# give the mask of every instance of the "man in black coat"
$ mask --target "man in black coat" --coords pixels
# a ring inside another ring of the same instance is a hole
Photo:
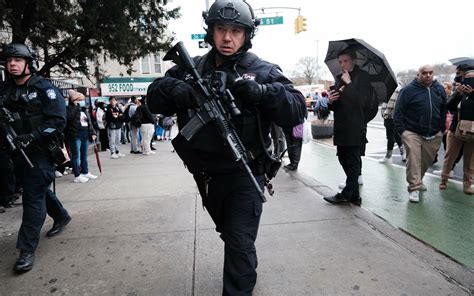
[[[371,94],[370,78],[368,73],[360,69],[355,63],[355,52],[346,49],[339,53],[338,58],[342,73],[336,77],[335,88],[329,92],[329,109],[334,112],[334,143],[337,147],[337,153],[338,159],[346,175],[346,185],[342,191],[333,196],[324,197],[324,200],[333,204],[350,203],[361,205],[361,199],[359,193],[358,180],[361,168],[361,154],[366,143],[366,124],[364,108]]]

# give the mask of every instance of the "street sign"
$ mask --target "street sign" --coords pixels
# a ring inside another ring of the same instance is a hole
[[[276,25],[283,24],[283,16],[277,16],[275,17],[267,17],[261,18],[261,25]]]
[[[192,41],[193,40],[197,40],[204,39],[206,34],[191,34]]]

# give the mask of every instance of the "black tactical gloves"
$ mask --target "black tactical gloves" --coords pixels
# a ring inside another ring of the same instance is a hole
[[[197,95],[192,87],[188,84],[182,81],[178,81],[170,92],[170,96],[174,101],[178,109],[183,110],[195,108],[197,107],[196,97]]]
[[[259,83],[253,80],[247,79],[239,79],[234,82],[232,89],[232,93],[236,96],[240,98],[241,100],[254,105],[258,105],[262,102],[263,98],[267,91],[267,87],[263,84],[259,84]]]
[[[148,89],[146,102],[151,112],[155,114],[163,114],[169,116],[179,111],[183,111],[188,109],[197,107],[196,97],[197,95],[191,86],[183,81],[172,77],[163,77],[157,79],[150,85]]]
[[[34,136],[31,134],[21,134],[23,135],[19,135],[14,138],[13,139],[13,143],[21,148],[25,148],[34,140]]]

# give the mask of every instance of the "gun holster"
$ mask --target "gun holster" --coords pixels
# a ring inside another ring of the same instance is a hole
[[[271,156],[273,157],[268,158],[267,156],[265,163],[265,174],[269,180],[273,179],[277,174],[277,173],[281,166],[281,160],[278,158]]]

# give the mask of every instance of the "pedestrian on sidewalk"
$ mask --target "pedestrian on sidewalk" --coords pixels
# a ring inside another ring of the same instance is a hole
[[[464,77],[465,72],[462,68],[466,65],[459,65],[456,69],[456,75],[454,79],[454,83],[452,84],[448,82],[444,82],[443,85],[449,102],[453,97],[457,95],[456,89]],[[453,117],[457,116],[457,112],[451,112],[448,108],[446,119],[446,128],[443,135],[442,144],[446,155],[447,147],[447,138],[449,130],[455,131],[456,127],[457,120],[453,124]],[[449,174],[449,178],[452,178],[454,175],[454,171],[455,167],[463,157],[463,145],[461,145],[459,152],[452,166],[451,170]],[[433,174],[441,176],[443,170],[442,168],[439,170],[434,170]],[[438,159],[438,152],[435,158],[434,163],[436,163]],[[452,157],[452,155],[449,156]]]
[[[151,155],[156,153],[151,150],[151,143],[154,131],[154,126],[156,122],[156,117],[150,111],[147,104],[146,105],[146,100],[144,100],[136,110],[137,115],[140,119],[141,124],[140,129],[141,139],[141,143],[143,155]]]
[[[48,213],[54,220],[53,227],[47,232],[47,236],[51,237],[60,233],[65,225],[72,219],[57,197],[50,189],[55,177],[55,166],[48,148],[52,142],[53,135],[63,132],[66,122],[66,109],[64,97],[60,91],[47,80],[35,74],[38,61],[35,52],[22,43],[11,43],[4,47],[1,59],[6,61],[7,76],[9,79],[5,85],[1,85],[0,93],[5,94],[6,101],[4,105],[19,118],[19,122],[24,123],[14,126],[17,136],[12,139],[15,146],[23,149],[31,162],[31,166],[17,149],[13,153],[12,157],[16,174],[19,178],[23,187],[22,202],[23,208],[22,223],[18,234],[17,247],[20,251],[20,255],[14,267],[15,272],[26,272],[33,268],[35,252],[39,242],[41,230]],[[26,97],[29,104],[23,103]]]
[[[106,124],[105,116],[106,110],[106,106],[104,102],[99,102],[97,105],[96,114],[96,118],[97,124],[99,131],[99,140],[101,148],[101,151],[105,151],[110,148],[109,147],[109,142],[107,129]]]
[[[392,163],[392,156],[394,144],[397,143],[402,161],[406,163],[406,157],[405,150],[402,143],[400,135],[396,132],[393,120],[393,115],[396,103],[399,93],[401,89],[400,83],[390,98],[387,104],[383,104],[381,110],[382,116],[384,120],[384,126],[386,130],[387,145],[387,149],[386,154],[383,158],[379,160],[379,163]]]
[[[282,73],[279,67],[261,59],[248,51],[251,47],[251,41],[259,24],[250,5],[246,1],[225,0],[215,2],[203,16],[207,27],[205,40],[212,45],[212,49],[202,57],[194,58],[199,73],[206,79],[214,77],[221,71],[227,73],[227,83],[241,112],[241,116],[233,116],[231,120],[239,137],[254,157],[249,166],[259,186],[263,188],[265,180],[265,170],[270,164],[270,140],[269,136],[271,121],[282,127],[292,127],[302,123],[307,113],[304,97]],[[186,147],[188,152],[196,156],[193,163],[185,163],[193,174],[203,199],[203,203],[213,220],[225,244],[224,255],[223,295],[251,295],[257,280],[257,255],[255,245],[263,206],[261,197],[251,180],[240,164],[231,156],[231,152],[217,131],[212,121],[204,126],[192,143],[192,148],[180,132],[172,141],[179,155]],[[166,72],[165,77],[156,79],[148,88],[147,98],[152,112],[169,116],[177,113],[178,128],[182,129],[189,120],[189,115],[198,104],[197,95],[192,83],[187,79],[190,75],[182,67],[176,66]]]
[[[329,93],[329,109],[334,112],[334,143],[337,147],[337,157],[346,175],[346,181],[341,192],[333,196],[324,197],[324,200],[333,204],[352,203],[356,205],[361,205],[361,198],[359,192],[359,183],[363,183],[361,174],[362,162],[361,156],[365,154],[365,146],[367,142],[366,135],[367,125],[365,121],[365,111],[364,107],[368,98],[372,95],[369,74],[365,71],[359,68],[355,63],[356,56],[354,52],[349,48],[342,51],[338,54],[338,59],[342,74],[337,75],[334,87]]]
[[[133,154],[141,154],[142,152],[140,148],[139,142],[140,132],[140,128],[133,125],[131,121],[129,119],[128,126],[129,124],[130,134],[130,138],[131,148],[130,153]],[[132,118],[135,113],[137,109],[141,104],[141,100],[134,96],[133,97],[132,95],[130,104],[127,111],[125,112],[128,112],[128,118]]]
[[[117,99],[114,97],[110,97],[109,101],[109,105],[107,107],[105,115],[106,120],[106,124],[109,142],[109,146],[111,154],[111,159],[116,159],[120,157],[124,157],[125,155],[119,151],[121,136],[121,129],[123,122],[123,112],[119,107],[117,103]]]
[[[289,164],[284,166],[284,169],[288,171],[296,171],[298,167],[301,156],[302,147],[303,143],[303,139],[295,137],[293,133],[293,128],[283,128],[283,130],[285,137],[287,149],[288,157],[290,161],[290,163]]]
[[[423,178],[427,170],[432,164],[441,143],[444,130],[447,110],[446,109],[446,95],[443,86],[434,79],[433,67],[430,65],[425,65],[420,67],[416,78],[401,90],[397,102],[394,115],[394,121],[396,130],[400,134],[407,154],[406,176],[408,184],[409,200],[412,202],[419,202],[419,191],[426,191],[426,187],[423,183]]]
[[[71,163],[73,168],[74,178],[73,183],[84,183],[90,180],[94,180],[98,177],[89,172],[88,161],[88,150],[90,142],[96,140],[96,133],[92,125],[91,117],[85,108],[83,108],[78,104],[85,99],[84,95],[71,89],[68,93],[67,122],[65,130],[64,129],[65,140],[69,145],[71,152]]]
[[[448,110],[454,113],[452,123],[447,133],[447,147],[441,175],[441,182],[439,187],[442,191],[447,188],[448,179],[454,163],[461,149],[463,150],[463,190],[465,194],[472,195],[474,194],[474,192],[471,188],[472,180],[472,175],[474,171],[473,166],[474,142],[461,139],[456,136],[456,130],[461,121],[474,123],[474,69],[465,72],[463,80],[449,100],[447,106]]]

